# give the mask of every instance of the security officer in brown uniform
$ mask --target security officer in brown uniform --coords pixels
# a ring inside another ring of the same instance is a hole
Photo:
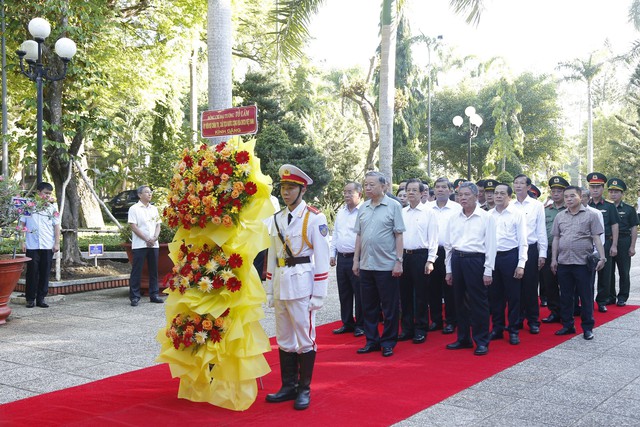
[[[617,306],[624,306],[629,296],[630,288],[630,275],[631,259],[635,254],[635,248],[637,237],[638,217],[634,208],[622,200],[627,187],[623,180],[617,178],[612,178],[607,182],[609,197],[616,207],[620,218],[619,229],[618,248],[617,255],[613,258],[613,262],[611,270],[609,300],[616,300],[615,279],[615,268],[617,265],[619,276],[619,291],[617,295]]]
[[[605,240],[604,248],[606,259],[605,266],[598,273],[596,302],[598,305],[598,311],[602,313],[607,312],[606,305],[615,304],[615,293],[611,296],[612,259],[616,256],[618,252],[619,226],[620,218],[617,210],[613,203],[606,201],[603,197],[604,185],[607,181],[607,176],[598,172],[592,172],[586,176],[591,194],[590,206],[598,210],[602,213],[604,222]]]

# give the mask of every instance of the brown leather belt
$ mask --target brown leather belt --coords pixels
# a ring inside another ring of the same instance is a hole
[[[303,264],[310,263],[311,261],[309,256],[305,256],[307,257],[294,257],[282,258],[278,258],[277,261],[279,267],[283,267],[285,266],[292,267],[299,264]]]

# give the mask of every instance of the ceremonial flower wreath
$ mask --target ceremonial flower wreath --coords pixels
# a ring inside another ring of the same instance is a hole
[[[220,317],[216,318],[208,314],[202,316],[195,313],[191,314],[177,314],[173,319],[170,326],[166,331],[166,335],[172,342],[175,349],[187,348],[193,345],[194,352],[200,346],[206,344],[208,340],[214,343],[220,342],[224,328],[225,319],[229,313],[229,308]]]
[[[237,223],[240,210],[257,191],[257,184],[248,179],[251,172],[249,151],[240,150],[223,142],[214,147],[204,144],[196,149],[185,149],[181,161],[177,164],[174,175],[170,182],[169,205],[164,211],[164,215],[171,227],[183,226],[187,230],[194,226],[204,228],[208,222],[229,227]]]
[[[183,295],[188,288],[196,288],[205,293],[225,287],[232,292],[240,290],[242,283],[231,270],[242,267],[243,258],[237,253],[227,256],[220,247],[210,247],[206,244],[199,246],[191,244],[187,245],[184,240],[177,254],[177,259],[172,271],[164,278],[165,286],[172,291],[178,290]]]

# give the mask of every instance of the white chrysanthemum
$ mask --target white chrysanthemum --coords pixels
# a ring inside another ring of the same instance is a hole
[[[249,163],[243,163],[245,164],[240,164],[237,166],[239,170],[246,174],[249,174],[251,171],[251,167]]]
[[[205,266],[207,273],[214,273],[219,268],[219,264],[213,259],[210,259]]]
[[[230,269],[226,269],[226,267],[220,274],[220,275],[224,280],[225,282],[229,280],[230,278],[235,277],[235,276]]]
[[[197,344],[204,344],[206,341],[208,337],[208,333],[206,331],[202,331],[200,332],[196,332],[195,335],[195,339]]]
[[[199,262],[197,258],[194,258],[191,263],[191,268],[194,270],[199,270],[200,266]]]
[[[198,283],[198,288],[203,292],[210,292],[213,288],[211,279],[209,277],[205,276],[200,279]]]
[[[180,285],[181,285],[187,288],[190,287],[190,282],[188,277],[182,276],[180,280]]]

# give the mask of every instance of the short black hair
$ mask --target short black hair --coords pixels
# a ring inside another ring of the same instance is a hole
[[[509,184],[505,183],[499,183],[495,186],[496,188],[501,185],[508,187],[507,188],[507,193],[510,197],[513,193],[513,190],[511,186]]]
[[[565,192],[568,190],[575,190],[579,196],[582,196],[582,190],[580,187],[571,185],[567,187],[566,187],[563,192]]]
[[[515,183],[515,180],[522,177],[526,178],[526,183],[528,186],[532,185],[532,182],[530,178],[524,174],[519,174],[513,178]]]
[[[44,190],[53,191],[53,187],[50,183],[46,182],[41,182],[37,185],[36,190],[39,192]]]
[[[419,190],[421,194],[424,191],[425,187],[421,180],[416,178],[413,178],[406,181],[407,188],[410,183],[418,183],[419,185]]]

